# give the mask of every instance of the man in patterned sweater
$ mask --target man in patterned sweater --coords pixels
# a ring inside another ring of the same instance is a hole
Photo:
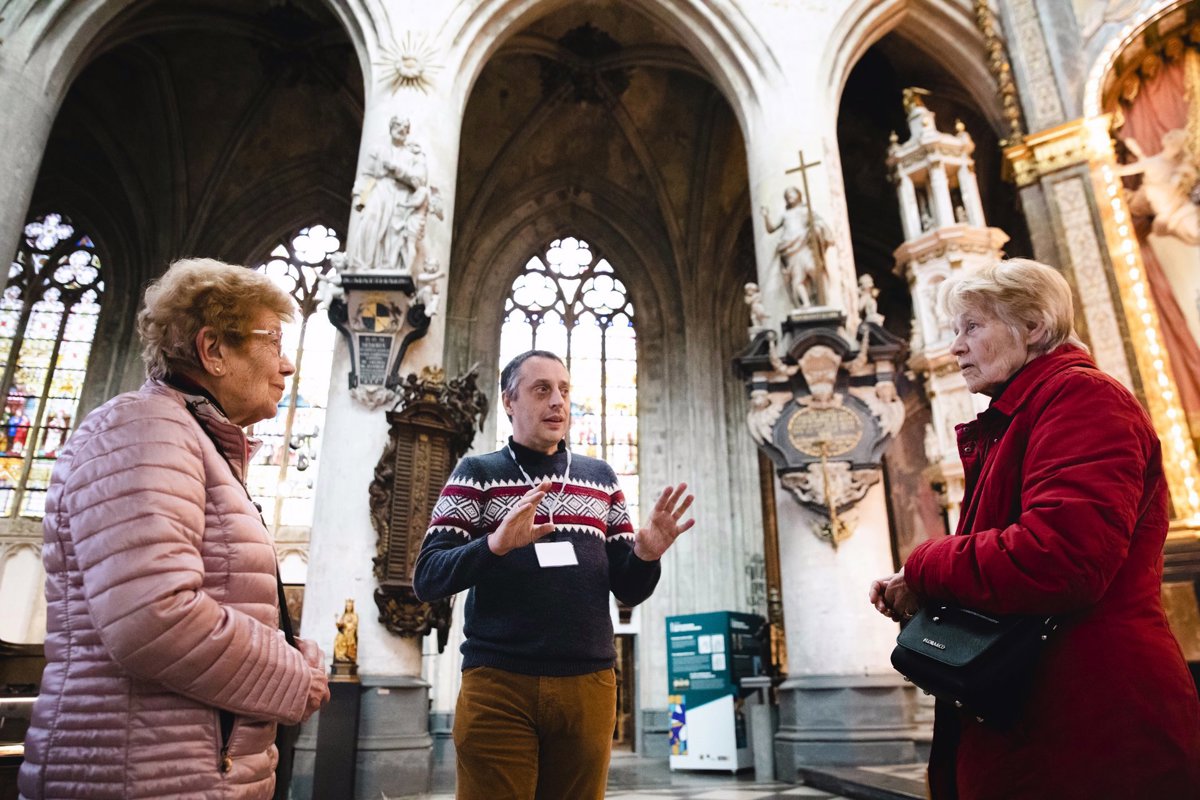
[[[660,577],[659,558],[695,520],[679,521],[693,501],[684,484],[664,489],[643,527],[634,532],[614,471],[603,461],[571,454],[564,444],[569,425],[570,374],[558,356],[536,349],[515,357],[501,372],[502,401],[514,433],[507,447],[487,455],[465,458],[455,470],[436,504],[415,570],[414,591],[427,602],[467,590],[463,674],[453,733],[457,751],[457,800],[600,800],[604,796],[616,705],[615,656],[608,593],[633,606],[650,596]]]

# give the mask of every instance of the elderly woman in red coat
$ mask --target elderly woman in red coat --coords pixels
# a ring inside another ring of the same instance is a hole
[[[1200,798],[1200,703],[1195,686],[1161,607],[1162,551],[1168,524],[1168,499],[1159,440],[1145,411],[1126,388],[1099,370],[1074,334],[1071,292],[1064,278],[1047,265],[1015,259],[947,281],[939,296],[957,334],[952,347],[969,390],[992,397],[990,408],[956,430],[967,484],[957,535],[932,539],[915,548],[898,574],[873,582],[870,599],[880,612],[897,620],[911,615],[925,602],[946,601],[994,614],[1055,614],[1062,623],[1040,658],[1031,691],[1015,724],[999,730],[939,702],[929,772],[931,795],[936,800]]]

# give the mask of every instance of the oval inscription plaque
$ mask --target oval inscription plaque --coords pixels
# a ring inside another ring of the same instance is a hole
[[[824,455],[830,457],[842,455],[855,449],[864,436],[863,422],[855,413],[843,407],[836,406],[821,408],[800,407],[788,420],[787,431],[791,444],[802,453],[812,456],[822,456],[822,442],[826,447]]]

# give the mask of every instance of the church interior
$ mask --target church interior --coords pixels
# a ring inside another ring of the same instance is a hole
[[[145,381],[135,320],[145,286],[179,257],[206,256],[265,272],[296,301],[282,344],[296,368],[274,417],[252,430],[263,441],[246,478],[274,543],[287,606],[301,633],[332,654],[344,604],[357,603],[354,798],[451,796],[464,598],[429,605],[412,593],[412,565],[432,508],[401,464],[409,404],[440,402],[461,437],[438,444],[442,482],[458,457],[500,449],[513,431],[499,400],[501,367],[532,347],[558,352],[572,373],[570,449],[611,464],[637,524],[663,485],[688,482],[697,526],[668,553],[655,594],[634,608],[610,598],[619,689],[612,752],[674,770],[709,770],[679,753],[672,620],[752,614],[756,649],[728,679],[738,743],[720,768],[790,785],[825,767],[909,770],[928,758],[934,708],[888,662],[899,629],[866,602],[871,580],[897,570],[920,542],[955,532],[965,487],[953,429],[987,408],[988,398],[969,392],[950,351],[951,330],[935,304],[940,281],[1008,257],[1050,263],[1070,282],[1079,333],[1098,363],[1143,404],[1162,443],[1171,510],[1161,597],[1175,637],[1200,683],[1200,1],[1192,0],[455,0],[6,0],[0,9],[0,159],[0,251],[9,257],[0,315],[0,799],[14,796],[22,740],[46,656],[42,516],[55,457],[88,412]],[[290,796],[320,798],[320,713],[300,731]],[[402,198],[380,213],[391,171],[403,169]],[[847,398],[840,412],[801,418],[832,394]]]

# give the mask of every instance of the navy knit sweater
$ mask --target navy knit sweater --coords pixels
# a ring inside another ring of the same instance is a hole
[[[498,557],[488,547],[487,535],[497,529],[507,513],[531,487],[506,449],[460,461],[438,499],[415,569],[414,589],[420,600],[431,601],[470,589],[466,603],[462,669],[484,665],[522,674],[553,676],[578,675],[613,667],[615,655],[608,597],[610,589],[625,604],[636,605],[650,596],[660,577],[660,562],[644,562],[633,554],[633,528],[613,469],[601,460],[573,454],[568,484],[562,484],[568,456],[562,442],[557,452],[548,456],[510,441],[510,446],[528,475],[536,481],[549,476],[554,486],[537,510],[535,524],[546,523],[553,508],[555,529],[540,541],[571,541],[579,565],[541,568],[531,544]]]

